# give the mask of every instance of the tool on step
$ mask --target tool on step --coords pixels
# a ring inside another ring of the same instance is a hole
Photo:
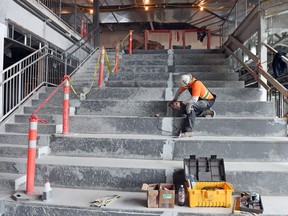
[[[95,199],[95,201],[91,202],[91,205],[89,206],[94,207],[100,207],[105,206],[109,204],[113,201],[121,197],[120,195],[114,195],[110,197],[106,197]]]

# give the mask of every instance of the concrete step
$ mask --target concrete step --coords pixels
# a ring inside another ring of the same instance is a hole
[[[38,114],[37,117],[42,120],[44,120],[48,123],[46,124],[52,124],[54,125],[63,123],[62,122],[62,113],[61,115],[57,115],[50,113],[46,114]],[[29,123],[29,119],[31,115],[27,114],[16,114],[14,120],[14,122],[19,123]],[[38,125],[45,125],[44,123],[40,122],[38,122]],[[27,135],[28,133],[28,129],[30,128],[27,128]]]
[[[21,185],[25,184],[26,180],[26,175],[20,174],[5,173],[1,172],[0,175],[0,188],[1,194],[4,191],[18,190],[18,189]]]
[[[28,143],[26,146],[22,145],[8,144],[2,144],[1,142],[0,147],[0,157],[14,157],[16,154],[18,158],[27,158],[27,153]],[[49,154],[50,150],[48,146],[37,146],[36,149],[36,157],[39,158],[43,156],[45,156]]]
[[[137,101],[104,101],[87,100],[83,101],[80,101],[79,107],[76,108],[76,114],[81,115],[85,115],[89,114],[96,115],[126,116],[150,116],[152,117],[158,114],[163,117],[166,116],[181,116],[181,113],[178,111],[174,111],[168,107],[168,103],[165,101],[143,101],[145,102]],[[241,117],[239,116],[248,117],[274,117],[275,113],[274,102],[240,102],[218,101],[214,104],[213,108],[216,112],[217,116],[236,117]]]
[[[203,60],[204,59],[224,59],[226,58],[224,54],[222,53],[189,53],[177,54],[178,53],[174,54],[174,61],[180,60],[183,59],[194,59],[198,58]]]
[[[142,183],[162,182],[173,183],[173,173],[183,169],[183,161],[147,160],[120,159],[102,158],[95,158],[47,156],[37,160],[35,180],[35,184],[39,186],[43,185],[44,180],[49,179],[50,183],[55,187],[59,187],[83,189],[115,190],[124,191],[140,191]],[[226,181],[230,183],[236,191],[256,191],[262,195],[279,196],[288,194],[287,176],[288,166],[288,162],[225,162]],[[270,183],[277,178],[277,183],[282,187],[277,187]],[[13,159],[19,162],[21,159]]]
[[[239,79],[239,75],[236,73],[230,73],[220,72],[222,73],[216,72],[211,72],[207,73],[199,72],[193,72],[192,74],[196,79],[210,81],[238,81]],[[188,73],[182,72],[177,72],[179,73],[174,73],[172,77],[172,80],[174,80],[174,82],[177,82],[180,76]]]
[[[186,73],[189,72],[222,72],[231,73],[232,69],[227,65],[179,65],[169,68],[169,72],[177,72],[175,73],[182,72]]]
[[[15,174],[26,174],[27,169],[26,166],[27,159],[21,158],[17,158],[16,156],[12,158],[10,157],[0,157],[0,174],[6,173]]]
[[[135,60],[131,60],[123,58],[122,59],[120,64],[125,65],[125,67],[128,67],[132,65],[138,66],[141,65],[145,66],[146,65],[152,65],[163,66],[167,66],[168,64],[168,57],[164,59],[152,59],[148,60],[140,58],[136,60],[135,58]]]
[[[2,143],[3,144],[14,144],[26,146],[28,145],[28,132],[27,134],[13,133],[2,132],[1,134],[0,132],[0,147]],[[49,136],[42,135],[38,135],[37,138],[37,145],[44,145],[44,143],[48,143],[50,139],[49,140]]]
[[[109,80],[139,80],[137,79],[144,80],[155,80],[164,81],[169,79],[169,73],[164,72],[156,72],[151,74],[147,73],[137,73],[131,72],[133,73],[124,72],[126,73],[117,73],[109,75]]]
[[[178,135],[183,126],[184,117],[173,118],[169,117],[160,118],[152,117],[124,117],[104,116],[106,117],[90,115],[79,115],[75,116],[71,116],[69,121],[70,123],[70,133],[77,133],[100,134],[159,134],[179,136]],[[285,119],[271,118],[263,118],[233,117],[226,118],[217,117],[215,118],[197,118],[195,124],[194,136],[233,136],[237,137],[244,136],[269,137],[267,136],[283,137],[287,137],[287,123]],[[16,124],[13,129],[19,132],[26,124]],[[41,125],[39,126],[40,131],[46,129],[48,125]]]
[[[105,82],[105,86],[108,87],[147,87],[145,88],[154,87],[166,88],[170,85],[169,81],[156,81],[150,80],[144,81],[140,80],[124,81],[123,81],[110,80]],[[201,80],[207,87],[212,88],[244,88],[244,81],[215,81],[205,80]],[[178,87],[178,83],[179,82],[175,81],[173,83],[173,87]],[[84,85],[89,85],[89,82],[87,82],[83,81],[81,84]],[[81,83],[80,82],[76,82],[76,84],[80,84]]]
[[[178,58],[174,59],[174,64],[175,66],[180,65],[213,65],[224,65],[228,66],[229,65],[229,61],[228,60],[223,58],[223,59],[218,58],[216,59],[212,58],[200,57],[195,57],[191,58]]]
[[[123,80],[151,80],[168,81],[169,77],[169,73],[156,72],[152,75],[145,73],[124,73],[112,74],[110,75],[108,80],[118,81]],[[231,80],[234,81],[238,81],[239,77],[240,76],[236,73],[223,73],[215,72],[217,73],[212,72],[208,73],[197,72],[193,73],[193,76],[200,80],[219,81],[227,81]],[[175,73],[173,74],[172,75],[172,80],[178,81],[178,79],[181,75],[186,73]],[[83,75],[82,79],[86,79],[87,78]]]
[[[11,193],[4,192],[2,196],[3,207],[2,211],[5,216],[14,216],[18,215],[25,216],[34,216],[43,214],[44,211],[46,215],[62,215],[77,216],[81,215],[90,216],[108,216],[120,216],[118,215],[126,216],[130,215],[145,216],[151,215],[156,216],[179,216],[183,215],[188,216],[193,216],[197,215],[201,216],[232,215],[232,205],[230,208],[208,207],[204,208],[204,207],[191,208],[187,206],[179,207],[176,200],[174,208],[147,208],[147,196],[145,192],[134,192],[112,191],[99,190],[91,189],[87,190],[79,189],[59,188],[52,185],[53,195],[52,201],[44,202],[39,199],[32,199],[28,202],[15,202],[11,197]],[[264,207],[264,211],[263,215],[288,215],[288,210],[287,206],[288,198],[287,196],[261,196]],[[114,196],[115,194],[120,195],[120,198],[100,208],[90,207],[90,204],[96,199]],[[35,187],[35,194],[41,195],[44,187]]]
[[[123,55],[121,61],[120,59],[121,64],[122,62],[133,61],[140,61],[138,60],[147,61],[153,61],[158,60],[156,61],[163,60],[167,60],[168,58],[168,52],[161,54],[160,53],[142,54],[132,54],[131,56],[129,55]]]
[[[164,73],[168,72],[168,66],[162,66],[152,65],[154,66],[149,65],[141,66],[135,65],[127,67],[126,67],[124,63],[123,65],[121,61],[119,64],[119,69],[118,73],[130,73],[128,72],[141,73],[143,71],[143,67],[145,69],[144,73],[151,73],[160,72]]]
[[[5,124],[5,131],[8,132],[20,133],[27,134],[29,129],[29,124],[28,122],[26,123],[9,123]],[[39,134],[53,134],[57,132],[61,132],[56,129],[56,124],[38,124],[38,128],[37,129]],[[28,116],[22,115],[26,118],[28,118]]]
[[[147,101],[163,101],[161,100],[169,101],[173,99],[176,92],[178,88],[128,88],[122,87],[116,88],[108,88],[106,87],[98,88],[94,87],[87,96],[87,99],[94,100],[114,100]],[[266,101],[266,97],[264,89],[251,89],[243,88],[245,89],[233,88],[210,88],[208,89],[217,95],[217,101]],[[49,92],[53,91],[53,88],[46,88],[47,93],[40,93],[39,98],[43,100],[49,95]],[[63,97],[62,93],[56,93],[51,99],[51,101],[57,100],[59,102]],[[191,97],[188,91],[184,91],[179,100],[186,99]],[[71,99],[79,99],[75,94],[71,93],[70,96]]]
[[[173,50],[174,54],[198,54],[196,55],[201,54],[223,54],[223,52],[219,49],[175,49]]]
[[[123,158],[130,159],[163,160],[183,160],[183,158],[189,158],[190,154],[194,154],[200,156],[204,156],[209,152],[221,158],[225,158],[225,161],[230,161],[235,162],[239,161],[246,162],[274,161],[275,162],[281,161],[285,162],[288,158],[288,154],[287,137],[265,137],[265,140],[261,137],[233,137],[229,136],[221,137],[193,137],[193,139],[187,138],[180,139],[176,138],[159,135],[143,135],[113,134],[106,135],[104,134],[77,134],[59,135],[54,136],[50,143],[51,155],[64,156],[89,157]]]
[[[47,106],[47,104],[43,107],[37,112],[37,117],[40,114],[47,114],[47,113],[51,115],[52,114],[58,115],[62,115],[63,110],[62,105],[63,104],[58,102],[58,105],[56,106],[51,106],[53,105],[49,103]],[[32,114],[37,108],[37,106],[25,106],[23,111],[24,111],[25,114]],[[39,103],[44,102],[40,100]]]

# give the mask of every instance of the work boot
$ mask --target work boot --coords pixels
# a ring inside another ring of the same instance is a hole
[[[205,116],[209,116],[214,117],[216,116],[216,112],[215,111],[211,109],[208,109],[203,112],[205,112]]]
[[[185,137],[192,137],[193,136],[193,132],[180,132],[179,137],[178,135],[179,138],[182,137],[180,138]]]

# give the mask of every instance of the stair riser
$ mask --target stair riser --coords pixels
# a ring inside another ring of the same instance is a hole
[[[109,81],[105,82],[105,86],[108,87],[154,87],[167,88],[168,86],[168,82],[166,81],[144,81],[138,80],[136,81]],[[242,81],[214,81],[202,80],[202,81],[207,87],[212,88],[244,88],[244,82]],[[178,87],[178,82],[174,81],[176,82],[173,82],[173,87]],[[83,81],[82,83],[83,85],[87,85],[90,83]],[[75,82],[75,84],[82,84],[79,82]]]
[[[124,212],[123,209],[115,210],[117,209],[103,208],[77,208],[77,206],[72,207],[47,205],[46,204],[40,205],[39,204],[35,205],[32,204],[30,205],[19,203],[15,204],[15,202],[5,202],[5,209],[3,209],[5,216],[31,216],[31,212],[33,212],[33,215],[50,215],[61,216],[59,215],[66,216],[105,216],[130,216],[134,215],[141,216],[163,216],[163,211],[152,212],[148,209],[145,211],[136,210],[130,209],[132,210],[125,209]],[[194,213],[190,214],[185,212],[185,216],[190,216],[196,215]],[[211,214],[201,214],[201,216],[214,216]],[[143,200],[143,207],[146,204]]]
[[[171,89],[171,88],[164,89],[160,88],[103,88],[101,89],[93,88],[87,96],[87,99],[92,100],[122,100],[126,99],[140,101],[167,101],[172,100],[177,90],[176,88]],[[208,89],[217,95],[217,101],[255,101],[264,100],[265,94],[264,90],[258,89],[241,89],[235,88],[231,89],[225,88],[210,88]],[[190,94],[188,91],[184,91],[179,99],[179,100],[186,99],[192,96]],[[58,101],[63,98],[62,94],[58,93],[51,98],[51,101]],[[40,99],[45,99],[50,94],[46,93],[40,93],[39,95]],[[70,99],[78,99],[78,97],[73,93],[70,94]]]
[[[14,144],[24,146],[22,145],[27,146],[28,144],[28,133],[26,134],[1,134],[0,137],[1,142],[0,145],[1,147],[1,144]],[[49,136],[38,135],[37,140],[37,145],[43,145],[49,143],[50,139]]]
[[[168,59],[165,59],[161,60],[153,60],[147,61],[143,60],[127,61],[123,60],[119,63],[122,64],[128,67],[132,65],[138,66],[141,65],[145,66],[146,65],[152,65],[163,66],[167,66],[168,64]]]
[[[24,162],[13,162],[1,161],[0,166],[0,172],[5,173],[12,173],[17,174],[17,173],[21,174],[25,174],[26,172],[26,163]]]
[[[85,157],[101,157],[104,155],[108,158],[144,159],[149,160],[149,159],[166,160],[183,160],[183,158],[189,158],[190,154],[194,154],[200,156],[207,156],[207,151],[216,155],[220,158],[225,158],[225,161],[288,161],[288,147],[286,142],[274,141],[270,142],[266,141],[249,141],[223,140],[219,141],[215,140],[189,140],[173,139],[175,140],[165,139],[158,140],[150,139],[142,139],[96,138],[84,138],[62,137],[57,137],[50,143],[51,153],[52,155]]]
[[[10,147],[1,147],[0,145],[0,157],[15,157],[16,154],[17,156],[17,158],[27,158],[27,149],[22,148]]]
[[[197,59],[205,62],[205,59],[225,59],[225,55],[223,54],[216,54],[218,53],[212,54],[208,54],[210,53],[205,54],[197,53],[198,54],[193,53],[195,54],[174,54],[174,61],[182,60],[182,59],[186,60],[190,60]]]
[[[116,74],[109,76],[109,81],[131,80],[155,80],[164,81],[169,79],[169,74],[167,73],[160,73],[156,74],[156,73],[151,76],[149,74],[141,73],[136,74],[130,73],[131,74],[125,73],[126,74],[121,73],[123,74]],[[238,81],[238,74],[234,73],[220,73],[222,74],[216,73],[204,73],[198,72],[200,73],[193,73],[193,74],[197,79],[211,81]],[[177,82],[181,74],[185,73],[180,73],[180,74],[174,75],[173,78],[174,82],[178,83]],[[85,77],[81,78],[85,80]]]
[[[40,118],[39,119],[45,120],[48,124],[61,124],[62,122],[62,116],[60,115],[56,116],[55,114],[54,117],[51,113],[51,115],[46,115],[47,114],[43,115],[36,115]],[[18,123],[27,123],[28,125],[29,121],[30,116],[28,115],[15,115],[15,122]],[[39,122],[38,121],[38,126],[43,125],[43,123]],[[27,129],[27,135],[28,133],[29,126]]]
[[[184,73],[191,72],[217,72],[215,73],[224,72],[231,73],[232,70],[228,67],[230,66],[220,65],[188,65],[190,66],[185,65],[181,66],[182,65],[178,65],[173,68],[169,68],[169,72],[178,72],[176,73],[182,72],[186,72]]]
[[[195,72],[197,73],[192,73],[192,74],[196,79],[209,81],[238,81],[239,79],[239,78],[238,74],[234,73],[207,73]],[[181,72],[176,75],[175,73],[173,76],[173,80],[176,84],[178,81],[180,76],[187,73],[185,73]]]
[[[172,182],[173,180],[173,168],[165,169],[161,168],[157,169],[125,168],[104,168],[106,167],[101,168],[82,166],[84,167],[76,166],[66,166],[54,165],[36,164],[36,175],[35,184],[42,187],[44,180],[49,179],[50,184],[56,187],[84,189],[114,190],[123,191],[140,191],[143,182]],[[287,186],[288,177],[287,173],[279,172],[238,171],[226,171],[226,181],[232,185],[236,191],[256,191],[264,196],[267,195],[271,196],[275,195],[279,196],[288,194],[288,184]],[[274,187],[276,186],[270,183],[276,180],[277,178],[277,184],[281,185],[281,187]]]
[[[12,124],[6,124],[5,126],[5,130],[6,132],[10,132],[26,134],[27,133],[28,135],[29,126],[28,122],[27,124],[23,123],[24,124],[16,124],[18,125]],[[56,133],[56,126],[54,125],[38,125],[38,126],[37,130],[38,134],[52,134]]]
[[[0,191],[13,190],[15,190],[15,182],[13,180],[5,179],[1,179],[0,177]]]
[[[49,179],[49,182],[55,187],[91,189],[108,190],[133,191],[140,191],[140,188],[143,182],[166,182],[166,177],[164,169],[155,169],[115,168],[111,167],[103,168],[91,167],[67,166],[53,165],[37,164],[36,169],[35,184],[39,186],[42,185],[45,179]]]
[[[173,50],[174,54],[182,54],[180,55],[184,54],[188,55],[193,54],[199,55],[204,54],[220,54],[220,55],[224,53],[221,50],[217,49],[175,49]]]
[[[58,115],[62,115],[63,111],[62,106],[62,104],[58,102],[58,105],[54,107],[44,107],[37,112],[37,114],[48,114],[53,115],[51,114]],[[27,114],[32,114],[35,110],[38,107],[34,106],[36,107],[24,107],[24,113]],[[51,106],[51,104],[48,105]],[[39,102],[41,102],[40,100]]]
[[[15,157],[16,154],[17,156],[17,158],[27,158],[28,145],[27,144],[27,148],[15,147],[4,147],[0,145],[0,157]],[[36,158],[41,158],[39,157],[44,156],[48,155],[48,147],[38,147],[36,150]]]
[[[146,102],[106,101],[81,101],[81,105],[76,108],[76,114],[82,115],[85,114],[106,115],[119,116],[139,116],[143,117],[148,116],[155,116],[155,114],[160,114],[160,116],[181,116],[181,112],[177,110],[173,112],[168,106],[167,102]],[[243,117],[253,116],[264,117],[262,116],[271,117],[275,117],[275,110],[272,102],[257,102],[253,103],[229,102],[224,102],[218,101],[214,104],[213,109],[217,112],[217,116],[236,117],[244,116]]]
[[[157,134],[178,135],[180,130],[182,130],[184,118],[179,118],[172,120],[172,118],[140,118],[134,117],[129,118],[113,117],[108,118],[102,117],[71,116],[70,119],[70,132],[75,133],[103,134],[107,133],[118,134],[124,133],[125,134]],[[278,136],[282,137],[287,136],[287,128],[285,120],[269,119],[228,119],[216,118],[212,119],[206,118],[198,118],[195,123],[194,136],[255,136],[259,137],[266,136]],[[267,127],[273,124],[273,128]],[[169,131],[168,133],[164,131]]]
[[[135,73],[130,73],[114,74],[109,76],[109,80],[117,80],[115,81],[124,80],[157,80],[161,81],[170,79],[169,78],[169,74],[165,72],[165,73],[160,72],[160,73],[155,72],[154,74],[139,73],[133,74]]]
[[[228,67],[229,63],[226,59],[218,59],[206,58],[202,58],[196,57],[198,58],[181,59],[175,59],[174,61],[174,65],[192,65],[227,65]]]

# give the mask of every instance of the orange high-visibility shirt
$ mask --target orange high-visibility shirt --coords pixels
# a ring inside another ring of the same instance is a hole
[[[190,82],[187,87],[185,87],[181,86],[181,90],[184,91],[187,89],[188,89],[192,96],[197,96],[202,99],[209,100],[215,99],[214,98],[214,97],[211,93],[206,87],[200,80],[196,80],[193,78]]]

